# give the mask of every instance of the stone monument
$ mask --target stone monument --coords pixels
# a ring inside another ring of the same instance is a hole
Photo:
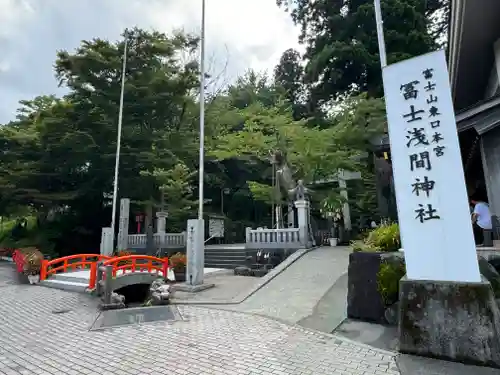
[[[500,314],[491,285],[480,273],[473,235],[459,143],[444,50],[440,50],[387,66],[383,70],[383,76],[401,239],[404,250],[407,276],[400,281],[399,344],[400,352],[500,367]]]
[[[113,242],[114,236],[112,228],[108,227],[103,227],[102,230],[100,246],[100,253],[101,255],[110,256],[113,254]]]
[[[119,229],[117,239],[117,247],[116,245],[117,250],[127,250],[128,248],[129,221],[130,209],[130,199],[126,198],[122,198],[120,201],[119,225]]]
[[[205,221],[202,219],[189,219],[187,225],[187,230],[186,234],[187,238],[186,251],[187,258],[186,275],[186,282],[182,284],[177,284],[173,287],[175,291],[197,292],[213,287],[215,284],[204,283],[204,267],[205,235]]]

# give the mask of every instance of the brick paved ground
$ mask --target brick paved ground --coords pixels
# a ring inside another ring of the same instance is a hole
[[[120,375],[149,374],[237,374],[274,375],[297,374],[398,375],[393,355],[342,339],[283,324],[268,318],[233,312],[188,306],[178,306],[185,321],[158,323],[124,327],[98,332],[89,332],[88,328],[96,316],[95,301],[86,296],[36,286],[22,285],[10,285],[1,281],[6,265],[0,265],[0,374],[43,374],[47,375],[108,374]]]

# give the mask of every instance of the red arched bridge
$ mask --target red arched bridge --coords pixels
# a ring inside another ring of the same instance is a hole
[[[129,285],[138,284],[149,284],[160,277],[167,279],[169,268],[168,258],[161,258],[144,255],[129,255],[117,257],[113,257],[96,254],[78,254],[47,261],[43,261],[40,274],[40,283],[45,286],[74,291],[88,291],[99,290],[104,284],[110,282],[107,289],[116,290]]]

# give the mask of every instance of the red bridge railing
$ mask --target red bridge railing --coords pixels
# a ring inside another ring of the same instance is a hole
[[[112,276],[115,277],[120,272],[124,274],[128,272],[142,272],[146,271],[150,273],[155,272],[159,275],[161,271],[163,277],[167,277],[169,266],[169,261],[167,257],[161,258],[144,255],[126,255],[128,256],[115,257],[105,260],[101,266],[112,266]],[[91,266],[89,284],[89,289],[94,289],[96,285],[97,269],[97,262],[93,262]]]
[[[100,261],[112,259],[112,257],[98,254],[79,254],[58,258],[50,261],[46,260],[42,261],[40,273],[40,280],[45,280],[49,276],[56,273],[61,272],[66,272],[70,270],[84,269],[90,267]]]

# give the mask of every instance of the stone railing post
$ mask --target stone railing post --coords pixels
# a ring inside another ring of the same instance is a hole
[[[295,202],[295,206],[297,209],[300,244],[305,247],[310,247],[309,231],[310,209],[310,205],[308,201],[304,200],[300,200]]]
[[[250,227],[246,227],[245,231],[246,239],[246,243],[250,243],[251,241],[251,232],[252,228]]]

